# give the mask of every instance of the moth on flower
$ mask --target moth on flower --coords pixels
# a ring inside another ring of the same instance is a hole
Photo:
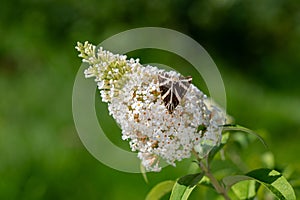
[[[102,101],[107,102],[110,115],[115,119],[122,129],[122,140],[128,140],[132,151],[137,151],[143,165],[147,171],[161,171],[160,162],[162,159],[171,165],[176,166],[175,162],[190,157],[192,151],[197,151],[200,157],[206,156],[213,147],[219,145],[221,138],[222,125],[225,123],[225,113],[216,106],[207,105],[208,100],[205,94],[193,85],[191,77],[185,77],[174,71],[168,72],[149,65],[144,67],[140,64],[138,59],[128,59],[123,55],[114,54],[101,48],[96,49],[96,47],[86,41],[84,44],[78,43],[76,49],[80,52],[79,57],[81,57],[83,62],[88,63],[89,67],[84,72],[87,78],[94,77],[100,91]]]
[[[170,75],[167,73],[160,73],[162,74],[158,74],[159,86],[161,93],[161,97],[163,100],[167,109],[168,109],[171,114],[173,111],[181,101],[184,96],[188,90],[192,80],[191,76],[186,77],[180,76],[178,77]]]

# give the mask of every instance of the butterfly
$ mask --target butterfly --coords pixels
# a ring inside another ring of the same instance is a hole
[[[178,76],[172,76],[167,73],[162,73],[158,74],[159,87],[161,92],[161,97],[164,102],[165,106],[168,110],[170,114],[172,113],[177,106],[179,104],[186,93],[190,85],[192,80],[192,76],[185,77],[181,76],[177,77]]]

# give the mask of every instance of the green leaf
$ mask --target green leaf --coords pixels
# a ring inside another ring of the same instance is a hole
[[[203,176],[203,178],[199,181],[198,185],[200,185],[208,187],[214,189],[213,185],[211,183],[209,178],[205,176]]]
[[[208,158],[208,162],[210,162],[214,157],[224,146],[227,142],[229,138],[230,135],[228,131],[226,134],[225,132],[222,136],[222,140],[220,145],[213,148],[209,153]]]
[[[233,175],[235,176],[230,176],[224,177],[222,181],[226,187],[226,188],[228,191],[231,187],[239,182],[247,180],[251,180],[252,178],[245,175]]]
[[[197,185],[199,182],[203,177],[203,173],[199,173],[195,174],[191,174],[180,178],[175,184],[172,190],[170,200],[184,200],[188,199],[189,196],[193,190]]]
[[[253,199],[255,197],[256,193],[256,184],[255,180],[247,180],[239,182],[232,186],[232,189],[236,196],[240,199]]]
[[[161,198],[168,193],[171,192],[172,189],[175,183],[175,181],[169,180],[168,181],[164,181],[160,183],[153,187],[146,197],[146,200],[157,200]]]
[[[289,183],[284,176],[277,171],[263,168],[264,169],[259,169],[252,171],[247,174],[247,176],[249,176],[260,182],[260,183],[264,185],[274,194],[280,199],[286,199],[291,200],[296,199],[294,191],[292,187]]]
[[[235,125],[229,124],[227,125],[223,125],[223,131],[240,131],[251,134],[257,137],[262,143],[266,148],[268,148],[265,142],[262,137],[253,131],[249,129],[239,125]]]
[[[223,183],[224,183],[227,189],[228,189],[235,184],[241,181],[248,180],[254,180],[263,185],[267,188],[278,198],[282,200],[294,200],[296,199],[294,191],[292,187],[282,174],[281,174],[277,171],[269,169],[263,168],[261,169],[254,170],[244,175],[239,175],[226,177],[223,179]]]

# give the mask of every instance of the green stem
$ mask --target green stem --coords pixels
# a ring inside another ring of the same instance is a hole
[[[226,190],[224,186],[220,184],[220,183],[213,175],[210,171],[210,169],[208,163],[205,164],[202,159],[199,158],[197,153],[195,151],[194,153],[197,158],[199,167],[201,168],[205,175],[206,176],[209,178],[211,183],[217,192],[224,197],[225,200],[230,200],[230,197],[228,195]]]

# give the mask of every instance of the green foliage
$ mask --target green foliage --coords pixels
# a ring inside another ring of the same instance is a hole
[[[261,169],[257,169],[250,172],[244,175],[240,175],[225,177],[223,181],[227,188],[229,188],[242,181],[242,184],[237,187],[233,187],[236,194],[242,199],[246,199],[254,197],[255,191],[257,190],[255,184],[251,181],[246,180],[254,180],[265,186],[267,188],[279,199],[286,200],[284,199],[291,200],[296,199],[296,197],[293,189],[289,183],[284,176],[275,170],[267,169],[263,168]],[[245,197],[245,193],[247,196]]]
[[[175,183],[175,182],[170,180],[168,181],[164,181],[158,184],[154,187],[151,190],[148,194],[146,198],[146,200],[156,200],[161,198],[165,195],[171,191]]]
[[[235,195],[240,199],[254,199],[256,195],[256,192],[255,181],[251,180],[247,180],[245,181],[241,181],[232,186],[232,189]]]
[[[194,38],[206,49],[213,58],[220,70],[225,83],[228,101],[227,111],[240,123],[255,130],[260,129],[276,161],[266,164],[266,158],[261,154],[266,150],[250,137],[237,132],[231,136],[225,149],[226,161],[222,160],[220,155],[216,153],[211,168],[219,179],[233,170],[244,173],[262,166],[276,169],[284,174],[296,191],[296,196],[300,196],[300,166],[299,153],[300,90],[299,83],[300,65],[299,0],[271,1],[250,0],[204,1],[187,0],[183,1],[125,1],[95,0],[81,1],[63,0],[59,1],[15,0],[2,0],[0,8],[0,89],[1,93],[0,104],[0,199],[99,199],[103,197],[114,200],[123,199],[144,199],[148,190],[163,179],[176,179],[188,170],[186,163],[178,163],[176,168],[168,167],[158,174],[148,174],[149,184],[145,183],[141,175],[120,173],[101,164],[88,153],[79,139],[74,126],[71,109],[71,95],[74,78],[81,63],[74,48],[75,42],[88,40],[98,43],[118,32],[141,26],[160,26],[180,31]],[[142,63],[163,63],[182,70],[187,75],[194,74],[187,69],[188,63],[174,55],[159,51],[144,52],[138,51],[131,54],[141,58]],[[120,130],[106,113],[106,107],[101,104],[97,108],[101,124],[109,124],[106,128],[106,132],[112,140],[120,143]],[[216,194],[201,186],[192,193],[199,194],[207,199]],[[201,78],[195,76],[195,83],[200,89],[205,88],[205,84],[200,84]],[[285,175],[287,167],[291,170]],[[208,180],[204,177],[202,181]]]
[[[198,174],[193,174],[187,175],[178,179],[173,188],[172,191],[170,198],[170,200],[184,200],[188,199],[189,196],[193,190],[197,185],[199,181],[203,178],[204,174],[202,173],[196,173]]]
[[[194,189],[198,186],[207,186],[214,189],[221,197],[221,195],[226,199],[236,198],[241,199],[255,199],[256,197],[265,198],[266,193],[257,194],[261,184],[262,185],[267,188],[273,195],[282,200],[295,200],[296,198],[294,190],[290,183],[287,180],[281,173],[275,170],[264,168],[257,169],[246,173],[240,173],[240,170],[235,172],[240,174],[238,175],[223,174],[222,181],[218,181],[211,172],[210,165],[214,158],[225,146],[229,140],[230,136],[228,131],[244,131],[256,137],[265,145],[263,139],[256,133],[246,128],[240,126],[226,125],[224,129],[225,133],[222,141],[219,147],[215,147],[204,160],[197,158],[197,162],[201,170],[201,173],[191,174],[179,178],[174,185],[171,193],[170,200],[184,200],[188,199]],[[160,194],[158,190],[163,186],[159,184],[150,191],[154,193]],[[170,189],[168,186],[168,189],[164,189],[162,194],[165,195]],[[240,141],[245,139],[237,139]],[[232,193],[228,193],[231,189]]]
[[[263,145],[267,148],[267,146],[264,140],[263,139],[263,138],[253,131],[249,129],[239,125],[232,125],[228,124],[230,125],[225,125],[223,126],[223,130],[224,132],[229,131],[235,131],[248,133],[253,135],[261,141]]]

